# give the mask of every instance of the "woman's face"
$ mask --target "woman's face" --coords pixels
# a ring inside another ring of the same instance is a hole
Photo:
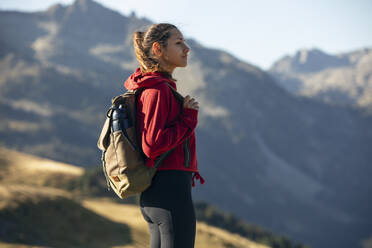
[[[187,56],[190,49],[185,43],[185,41],[182,34],[178,29],[175,28],[170,31],[170,37],[167,41],[167,45],[165,49],[163,49],[162,58],[164,65],[172,71],[177,67],[185,67],[187,64]]]

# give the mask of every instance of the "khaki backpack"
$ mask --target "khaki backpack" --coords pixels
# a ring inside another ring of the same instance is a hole
[[[102,162],[104,174],[106,178],[108,189],[112,188],[117,195],[123,199],[142,192],[150,186],[152,179],[161,163],[165,158],[174,148],[159,156],[156,160],[153,169],[145,165],[145,155],[142,150],[141,141],[137,138],[136,127],[136,116],[137,96],[145,89],[141,88],[137,90],[129,90],[124,94],[117,96],[112,99],[112,105],[107,112],[105,121],[99,138],[97,144],[98,148],[102,151]],[[172,86],[168,84],[171,89],[173,94],[181,105],[181,112],[182,110],[184,97],[178,93]],[[188,145],[189,138],[184,142],[185,160],[189,162],[189,151]]]

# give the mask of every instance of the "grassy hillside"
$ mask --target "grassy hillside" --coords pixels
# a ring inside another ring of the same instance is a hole
[[[224,212],[204,202],[194,202],[196,213],[196,217],[198,221],[206,223],[210,226],[219,227],[232,233],[237,234],[259,243],[278,248],[304,248],[305,246],[299,243],[295,243],[286,237],[277,235],[256,225],[249,224],[236,218],[232,214]],[[85,170],[81,176],[71,180],[67,186],[68,191],[78,192],[80,196],[87,197],[107,197],[111,200],[119,203],[138,204],[138,197],[133,197],[123,200],[119,199],[112,191],[107,191],[106,181],[103,176],[102,168],[100,166],[95,168]]]
[[[120,204],[107,201],[103,201],[100,199],[89,199],[84,201],[83,202],[83,206],[115,222],[123,223],[131,227],[133,242],[133,247],[143,248],[148,246],[148,237],[147,224],[143,220],[140,212],[138,206]],[[232,234],[225,230],[207,225],[206,223],[198,222],[197,224],[196,247],[213,247],[217,248],[228,247],[240,247],[263,248],[267,246],[253,242],[236,234]]]
[[[0,185],[0,219],[1,227],[0,236],[1,244],[10,247],[29,247],[33,246],[48,247],[125,247],[148,247],[149,236],[146,225],[137,206],[117,203],[105,198],[82,199],[80,202],[73,199],[70,194],[65,191],[48,187],[34,186],[10,186]],[[242,247],[263,248],[268,246],[258,244],[240,236],[215,227],[198,222],[197,229],[196,247]]]
[[[130,227],[122,223],[112,221],[84,207],[78,202],[74,201],[66,192],[56,189],[46,187],[34,186],[6,186],[2,185],[0,188],[0,197],[1,201],[0,214],[0,219],[1,227],[0,238],[3,242],[10,243],[52,247],[91,247],[95,248],[107,247],[111,247],[132,242]]]
[[[88,173],[82,169],[74,166],[32,156],[4,148],[0,148],[0,246],[16,248],[25,247],[112,247],[120,248],[139,247],[148,247],[149,235],[146,223],[143,219],[137,206],[128,204],[118,203],[113,197],[83,197],[75,191],[65,190],[73,185]],[[197,222],[197,228],[196,247],[242,247],[263,248],[268,246],[256,243],[239,235],[231,233],[223,229],[211,226],[203,222]]]
[[[40,186],[64,187],[69,184],[75,179],[79,177],[84,173],[84,169],[79,167],[46,159],[31,155],[0,147],[0,183],[5,184],[18,184]]]

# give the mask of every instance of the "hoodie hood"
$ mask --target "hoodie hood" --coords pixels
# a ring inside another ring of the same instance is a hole
[[[167,82],[168,83],[174,88],[177,90],[176,85],[176,83],[172,80],[166,77],[164,73],[158,72],[154,72],[142,73],[140,69],[141,68],[137,68],[135,72],[131,75],[128,78],[124,83],[124,87],[129,90],[135,90],[144,87],[151,87],[161,83]]]

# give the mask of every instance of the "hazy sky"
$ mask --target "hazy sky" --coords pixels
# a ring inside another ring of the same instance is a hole
[[[223,49],[231,53],[235,56],[248,62],[259,66],[264,69],[268,69],[275,60],[287,54],[291,55],[296,51],[303,48],[307,49],[316,47],[330,53],[346,52],[365,47],[372,47],[372,0],[258,0],[254,1],[246,0],[227,1],[211,0],[189,0],[185,1],[153,0],[95,0],[103,5],[127,15],[133,11],[140,17],[145,17],[155,22],[169,22],[177,25],[187,38],[193,38],[199,41],[202,45],[214,48]],[[74,0],[0,0],[0,8],[26,11],[43,10],[55,3],[71,4]]]

